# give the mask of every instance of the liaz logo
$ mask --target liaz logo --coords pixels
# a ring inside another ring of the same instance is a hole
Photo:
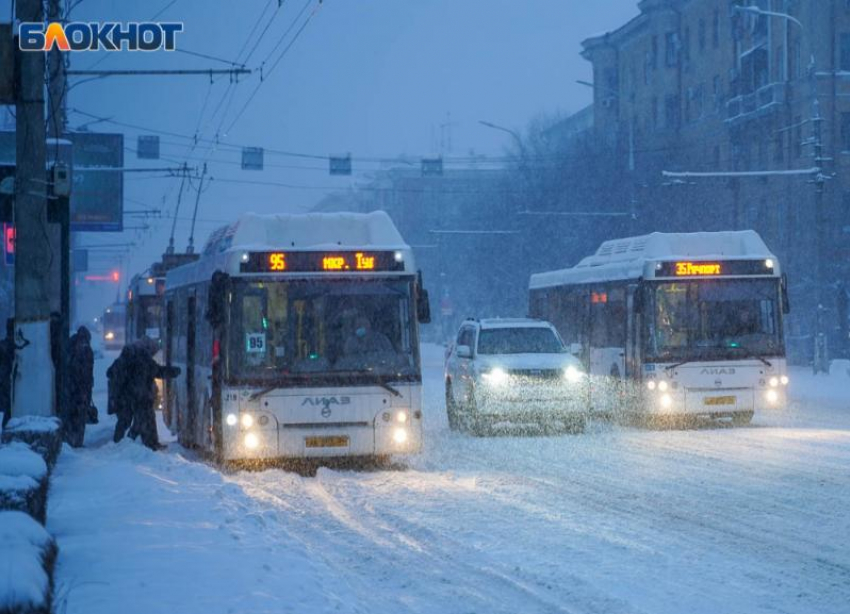
[[[735,368],[704,368],[701,372],[701,374],[718,375],[728,375],[735,374]]]
[[[333,405],[345,405],[350,404],[350,397],[344,396],[340,397],[305,397],[302,402],[302,406],[321,406],[327,408]]]
[[[62,51],[156,51],[162,49],[173,52],[176,48],[176,34],[183,31],[183,23],[132,22],[124,24],[116,22],[72,22],[65,24],[54,22],[48,23],[24,22],[19,25],[19,48],[23,51],[51,51],[54,47]]]

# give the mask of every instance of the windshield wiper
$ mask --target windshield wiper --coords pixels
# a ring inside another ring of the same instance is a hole
[[[668,371],[692,362],[694,362],[698,359],[688,359],[665,367],[665,371]]]
[[[388,391],[394,396],[399,397],[403,397],[400,391],[393,387],[383,380],[379,379],[377,382],[378,385]]]
[[[254,401],[268,393],[273,391],[279,387],[277,386],[269,386],[251,394],[248,398],[249,401]]]
[[[751,350],[743,346],[739,345],[733,345],[728,347],[735,349],[742,350],[746,353],[745,358],[753,358],[758,360],[768,367],[772,367],[772,363],[766,359],[756,354]]]

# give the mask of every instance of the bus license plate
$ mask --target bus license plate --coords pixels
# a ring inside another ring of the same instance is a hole
[[[725,405],[736,405],[736,396],[719,396],[717,397],[706,397],[703,404],[712,406]]]
[[[307,448],[317,448],[332,447],[330,448],[347,447],[349,444],[349,436],[314,436],[314,437],[305,437],[305,444]]]

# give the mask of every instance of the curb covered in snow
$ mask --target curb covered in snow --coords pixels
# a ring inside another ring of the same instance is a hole
[[[52,470],[58,458],[62,446],[61,429],[61,424],[58,418],[51,417],[25,416],[11,419],[3,430],[2,435],[2,443],[6,444],[15,441],[26,443],[42,456],[47,465],[48,470]]]
[[[25,513],[17,511],[0,511],[0,551],[3,555],[0,559],[0,614],[50,614],[52,604],[53,582],[53,570],[57,553],[57,547],[53,539],[42,526]]]

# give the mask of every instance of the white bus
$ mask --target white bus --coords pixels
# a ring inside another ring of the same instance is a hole
[[[604,242],[596,252],[572,268],[532,275],[530,282],[530,315],[551,321],[574,351],[581,356],[592,378],[591,400],[594,411],[625,413],[654,422],[702,418],[748,423],[756,411],[774,409],[784,405],[787,379],[782,316],[788,311],[786,284],[777,259],[754,231],[668,234],[661,233]]]
[[[198,261],[167,272],[165,363],[180,367],[183,373],[168,388],[171,425],[183,445],[200,448],[222,462],[274,458],[378,457],[419,452],[422,440],[421,372],[418,323],[429,321],[428,299],[415,268],[412,253],[385,212],[364,214],[244,215],[238,222],[212,233]]]

